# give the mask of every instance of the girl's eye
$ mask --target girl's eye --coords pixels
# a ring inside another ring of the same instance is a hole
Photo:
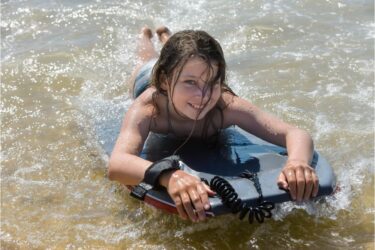
[[[186,80],[185,83],[187,83],[189,85],[196,85],[196,82],[192,80]]]

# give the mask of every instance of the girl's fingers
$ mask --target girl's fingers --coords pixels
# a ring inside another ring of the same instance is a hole
[[[173,200],[174,200],[176,207],[178,213],[182,219],[186,220],[188,217],[188,216],[185,211],[183,207],[182,201],[181,200],[179,196],[175,196]]]
[[[318,193],[319,189],[319,180],[315,172],[316,171],[312,172],[313,189],[312,193],[312,197],[316,197]]]
[[[182,193],[181,196],[182,203],[185,210],[185,211],[190,219],[191,220],[195,222],[196,220],[197,222],[197,217],[194,211],[190,197],[187,193]]]
[[[284,172],[284,174],[286,177],[288,183],[289,189],[290,194],[293,200],[296,200],[297,196],[296,197],[297,193],[296,178],[294,170],[290,169],[286,169],[282,171]]]
[[[308,200],[311,197],[312,193],[313,187],[312,172],[310,170],[306,169],[305,169],[304,173],[305,177],[305,183],[306,181],[305,189],[305,193],[303,198],[304,200]]]
[[[301,201],[306,200],[312,197],[316,197],[319,187],[319,182],[318,177],[315,172],[315,169],[307,164],[296,161],[290,160],[292,161],[288,161],[280,174],[278,179],[278,183],[279,187],[284,187],[282,188],[288,187],[291,196],[293,200]]]
[[[304,169],[300,168],[297,168],[295,172],[296,177],[297,191],[296,189],[297,195],[297,201],[302,201],[305,191],[305,184],[306,186],[305,178]]]
[[[210,204],[208,196],[209,195],[214,192],[207,187],[206,184],[202,183],[201,182],[197,189],[198,192],[200,196],[204,209],[205,210],[209,210],[210,208]],[[208,192],[212,191],[211,192],[211,193]]]
[[[189,219],[195,222],[199,220],[204,220],[206,216],[205,210],[210,210],[210,205],[208,196],[216,193],[213,191],[196,177],[183,172],[179,172],[178,175],[172,176],[170,182],[168,186],[168,192],[174,201],[178,212],[182,219]]]
[[[216,192],[212,190],[209,186],[202,182],[203,186],[204,186],[205,190],[209,196],[213,196],[216,195]]]
[[[195,209],[195,215],[197,215],[199,220],[203,221],[205,218],[205,213],[204,206],[202,202],[202,197],[195,189],[191,189],[189,192],[189,194],[192,204]],[[207,194],[206,195],[207,197]]]
[[[288,190],[288,184],[285,174],[282,172],[281,172],[278,178],[277,185],[278,183],[279,188],[286,190]]]

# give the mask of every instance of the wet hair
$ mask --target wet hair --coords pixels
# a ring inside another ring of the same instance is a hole
[[[220,45],[214,38],[204,31],[196,30],[185,30],[176,33],[168,39],[161,51],[160,56],[153,69],[151,83],[156,89],[153,95],[153,101],[156,111],[156,115],[160,113],[156,105],[156,97],[160,94],[167,95],[167,91],[169,91],[171,96],[173,96],[175,86],[183,68],[190,58],[197,57],[201,59],[207,64],[207,68],[210,78],[206,83],[203,91],[211,88],[210,95],[215,84],[219,83],[221,87],[221,92],[229,92],[234,95],[234,93],[226,83],[226,63],[224,57],[223,51]],[[205,115],[204,127],[202,133],[203,138],[207,138],[208,132],[210,125],[215,131],[219,131],[223,126],[223,110],[225,109],[225,105],[221,97],[220,98],[216,106]],[[215,112],[219,112],[221,124],[215,124],[214,119]],[[213,64],[214,64],[219,68],[214,76]],[[162,84],[166,82],[167,84],[168,90],[162,89]]]

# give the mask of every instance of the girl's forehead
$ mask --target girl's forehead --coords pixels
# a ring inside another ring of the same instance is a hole
[[[180,77],[187,77],[210,78],[216,75],[218,68],[218,64],[212,61],[211,60],[210,65],[204,60],[198,57],[190,57],[184,65],[181,71]]]

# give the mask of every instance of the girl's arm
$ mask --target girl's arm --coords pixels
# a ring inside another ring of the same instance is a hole
[[[140,183],[144,176],[145,170],[153,163],[139,157],[139,156],[149,132],[149,125],[151,118],[152,111],[150,112],[149,108],[145,108],[139,100],[136,100],[131,106],[125,115],[120,132],[109,161],[108,174],[110,180],[115,180],[126,185],[135,185]]]
[[[288,160],[278,178],[278,184],[280,188],[289,190],[292,198],[299,201],[316,196],[318,191],[318,179],[314,169],[309,165],[312,159],[314,147],[311,137],[307,132],[303,130],[286,123],[267,113],[262,111],[249,102],[239,97],[227,97],[229,104],[225,110],[224,121],[226,126],[237,125],[248,132],[253,134],[267,141],[287,148],[288,156]]]
[[[143,159],[139,157],[145,141],[149,133],[150,124],[153,114],[153,106],[141,102],[142,97],[138,97],[126,113],[120,133],[110,158],[109,163],[108,175],[110,180],[115,180],[126,185],[137,185],[143,180],[146,169],[151,166],[152,162]],[[160,176],[159,181],[160,185],[166,187],[168,192],[175,203],[179,215],[184,219],[190,218],[193,221],[205,220],[205,210],[209,210],[210,206],[208,196],[214,194],[200,179],[181,170],[165,172]]]

